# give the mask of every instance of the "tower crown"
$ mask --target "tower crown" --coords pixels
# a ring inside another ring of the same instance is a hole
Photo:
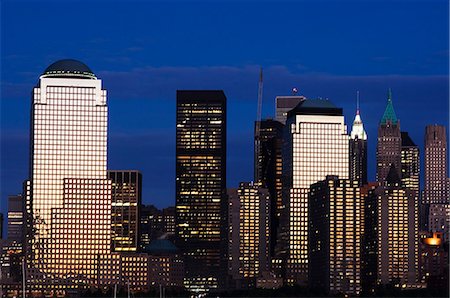
[[[43,72],[42,77],[62,78],[71,78],[92,79],[96,79],[96,76],[88,66],[82,62],[72,59],[64,59],[55,62],[49,66],[48,65],[47,69]]]
[[[386,108],[382,118],[379,124],[386,125],[388,122],[395,125],[398,123],[398,120],[395,112],[394,109],[392,101],[392,93],[390,88],[388,91],[388,100]]]
[[[357,94],[357,108],[355,118],[353,122],[353,124],[351,134],[351,139],[355,139],[357,138],[361,140],[367,140],[367,134],[365,130],[364,131],[364,126],[362,121],[361,119],[359,105],[359,91]]]

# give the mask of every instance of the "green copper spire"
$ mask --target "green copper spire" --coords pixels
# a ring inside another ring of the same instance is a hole
[[[392,93],[390,88],[389,87],[388,94],[388,102],[384,113],[380,123],[386,125],[388,120],[392,124],[396,125],[398,121],[393,107],[392,100]]]

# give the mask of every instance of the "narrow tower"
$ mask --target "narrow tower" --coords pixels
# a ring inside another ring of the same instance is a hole
[[[386,108],[378,128],[377,158],[376,176],[377,182],[379,182],[384,185],[392,164],[393,165],[399,177],[401,177],[401,142],[400,121],[398,120],[393,107],[391,90],[389,88],[388,95],[388,99]]]
[[[353,124],[349,142],[350,142],[350,162],[349,160],[350,168],[350,180],[357,181],[360,186],[367,183],[367,134],[360,116],[359,101],[359,90],[357,93],[357,106],[355,118]]]

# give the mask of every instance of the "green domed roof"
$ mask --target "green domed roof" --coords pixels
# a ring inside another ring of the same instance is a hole
[[[82,62],[72,59],[64,59],[55,62],[46,68],[42,75],[43,77],[66,78],[94,79],[96,79],[96,76],[88,66]]]

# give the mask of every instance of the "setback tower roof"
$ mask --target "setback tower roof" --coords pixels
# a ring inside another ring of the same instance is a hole
[[[392,101],[392,96],[391,89],[389,89],[388,92],[388,100],[386,108],[382,118],[380,122],[380,124],[386,125],[388,121],[392,124],[395,125],[397,124],[398,120],[395,112],[394,109]]]

